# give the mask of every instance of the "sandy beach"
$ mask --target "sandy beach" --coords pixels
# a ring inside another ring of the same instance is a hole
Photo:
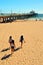
[[[43,65],[43,21],[27,20],[17,20],[11,23],[3,23],[1,24],[0,22],[0,65]],[[10,34],[12,36],[15,41],[15,43],[16,47],[18,50],[14,51],[15,52],[11,55],[10,56],[11,52],[9,48],[10,46],[8,42],[8,41]],[[20,44],[19,40],[21,35],[23,35],[26,42],[23,44],[23,48],[21,49],[18,49],[19,48],[20,46]]]

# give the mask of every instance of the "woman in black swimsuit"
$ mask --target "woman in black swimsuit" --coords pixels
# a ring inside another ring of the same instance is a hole
[[[12,40],[12,36],[10,36],[9,39],[10,46],[11,50],[11,55],[14,51],[15,45],[13,38]]]
[[[22,48],[23,43],[24,39],[23,35],[20,36],[21,48]]]

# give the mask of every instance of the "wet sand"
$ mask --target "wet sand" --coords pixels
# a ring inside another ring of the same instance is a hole
[[[9,23],[4,23],[0,24],[0,65],[43,65],[43,21],[37,21],[33,20],[35,21],[31,20],[32,21],[28,20],[16,20],[15,22]],[[11,53],[9,48],[10,46],[8,42],[9,36],[11,35],[15,41],[15,43],[17,50],[15,51],[14,52],[12,55],[10,55]],[[26,42],[23,44],[23,48],[22,49],[18,47],[20,47],[20,44],[19,39],[21,35],[24,35],[24,38]]]

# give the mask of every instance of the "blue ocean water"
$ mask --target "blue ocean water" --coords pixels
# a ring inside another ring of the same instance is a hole
[[[43,20],[43,14],[38,14],[34,16],[33,16],[30,18],[28,19],[36,19]]]

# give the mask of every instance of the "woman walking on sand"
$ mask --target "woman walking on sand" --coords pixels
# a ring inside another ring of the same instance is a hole
[[[20,36],[21,47],[22,49],[23,41],[24,41],[25,43],[23,35]]]
[[[12,36],[10,36],[9,39],[10,46],[11,50],[11,55],[14,51],[15,45],[13,38],[12,40]]]

